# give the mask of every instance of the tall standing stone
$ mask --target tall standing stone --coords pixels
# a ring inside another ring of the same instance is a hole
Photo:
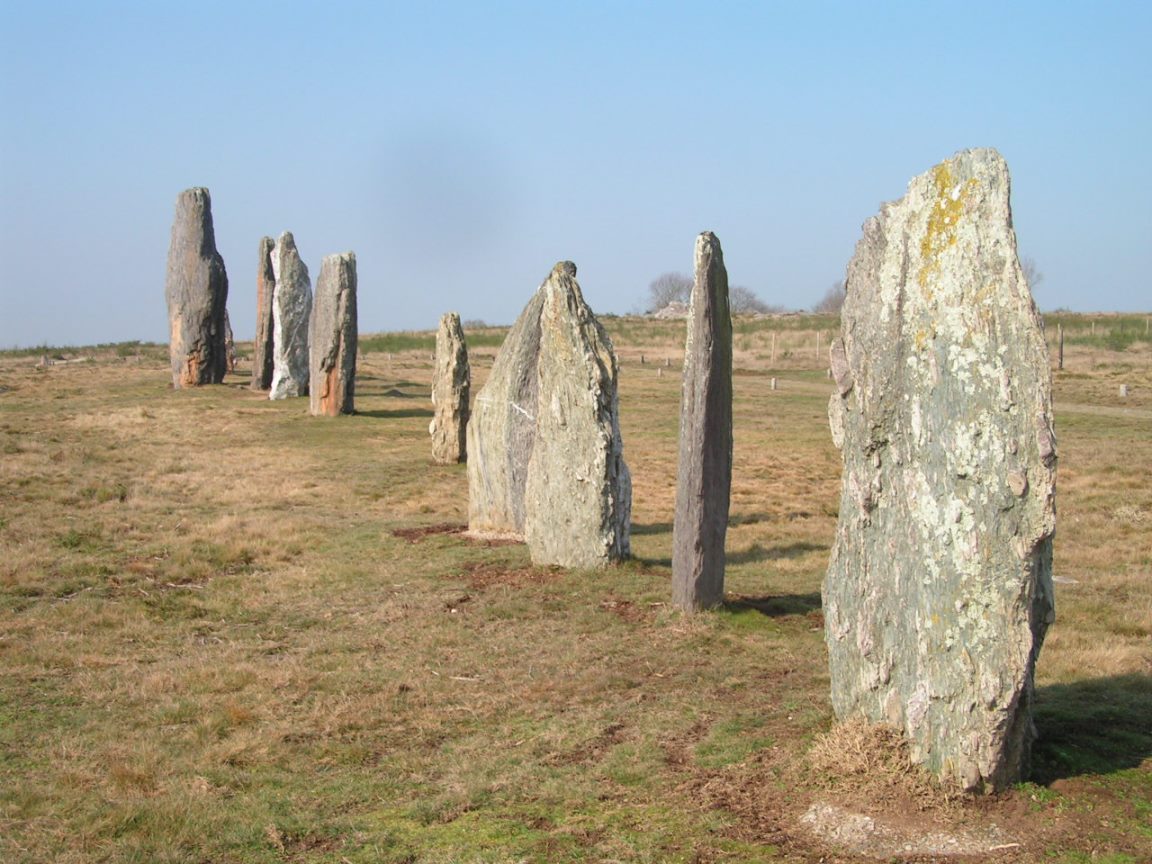
[[[177,199],[169,249],[165,290],[170,324],[170,356],[173,387],[178,389],[222,382],[227,368],[227,356],[225,342],[225,319],[228,285],[224,261],[216,250],[209,192],[206,188],[192,188],[181,193]]]
[[[283,232],[276,243],[271,258],[274,284],[273,297],[273,344],[274,366],[269,398],[274,400],[308,395],[309,381],[309,358],[308,335],[312,302],[311,285],[307,268],[300,257],[291,232]]]
[[[466,443],[470,396],[470,371],[467,348],[459,314],[452,312],[441,316],[437,337],[432,400],[435,413],[430,425],[433,459],[439,464],[452,464],[466,461],[467,448]]]
[[[559,262],[526,307],[503,344],[487,383],[478,395],[468,430],[469,520],[472,533],[523,536],[535,563],[577,567],[598,567],[630,555],[631,478],[623,459],[618,417],[617,366],[611,341],[583,299],[572,262]]]
[[[525,489],[525,537],[533,563],[577,567],[599,567],[630,556],[631,479],[622,455],[617,386],[617,363],[611,340],[582,297],[573,262],[559,262],[541,289],[545,299],[541,310],[538,366],[536,442],[531,452]]]
[[[683,375],[676,502],[673,536],[673,601],[683,610],[694,611],[711,608],[724,601],[725,541],[729,512],[732,457],[732,328],[728,292],[728,282],[719,241],[710,231],[698,235],[695,250],[695,280],[691,295]]]
[[[830,350],[837,390],[828,406],[834,441],[842,451],[843,477],[837,534],[823,588],[834,709],[840,718],[858,714],[903,729],[915,761],[964,789],[1000,790],[1025,775],[1034,731],[1031,717],[1034,665],[1054,610],[1051,574],[1056,462],[1049,366],[1042,324],[1019,265],[1011,216],[1007,165],[993,149],[961,152],[911,182],[906,196],[867,221],[849,268],[841,334]]]
[[[354,413],[354,387],[358,338],[356,257],[352,252],[326,256],[323,260],[317,283],[310,324],[310,414],[333,416]]]
[[[254,342],[251,390],[270,390],[274,369],[273,328],[273,298],[275,279],[272,264],[272,256],[275,245],[273,238],[265,236],[261,238],[258,250],[256,332]]]

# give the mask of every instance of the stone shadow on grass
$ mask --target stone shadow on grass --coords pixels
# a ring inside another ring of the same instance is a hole
[[[416,408],[408,409],[388,410],[384,409],[366,410],[355,410],[357,415],[382,419],[428,418],[433,417],[434,413],[431,409]]]
[[[806,594],[795,594],[750,596],[735,594],[728,594],[722,608],[730,612],[755,611],[769,617],[780,617],[790,615],[806,615],[821,610],[821,595],[817,592]]]
[[[1152,676],[1133,673],[1037,687],[1034,714],[1038,735],[1033,747],[1031,780],[1046,785],[1056,780],[1086,774],[1104,774],[1137,767],[1152,754]]]
[[[758,543],[754,543],[749,549],[739,552],[730,552],[726,554],[726,563],[730,565],[767,561],[799,558],[811,552],[820,552],[827,553],[830,547],[825,544],[816,544],[804,541],[778,546],[765,547]]]
[[[672,532],[673,526],[671,522],[662,522],[647,524],[632,522],[630,529],[630,534],[638,536],[654,535]]]

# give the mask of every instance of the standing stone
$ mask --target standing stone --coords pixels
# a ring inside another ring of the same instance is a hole
[[[192,188],[181,193],[177,199],[168,257],[165,289],[170,325],[170,357],[173,387],[178,389],[222,382],[227,368],[224,322],[228,287],[225,265],[215,246],[210,195],[206,188]]]
[[[631,477],[622,457],[617,385],[617,362],[611,340],[582,297],[573,262],[559,262],[541,288],[545,298],[541,312],[538,374],[536,441],[530,456],[525,491],[525,537],[533,563],[577,567],[599,567],[630,556]]]
[[[1019,265],[1010,211],[1008,166],[993,149],[961,152],[911,182],[907,195],[867,221],[849,268],[840,338],[830,348],[836,387],[829,408],[833,439],[842,452],[843,474],[838,529],[823,589],[833,706],[840,719],[858,714],[902,729],[910,742],[913,760],[967,790],[1001,790],[1026,774],[1032,738],[1033,673],[1043,637],[1054,616],[1051,572],[1056,460],[1049,365],[1042,324]]]
[[[477,394],[466,431],[469,487],[469,531],[478,536],[523,539],[525,519],[524,494],[529,460],[536,436],[537,371],[540,337],[540,316],[544,301],[543,289],[535,293],[508,333],[496,357],[485,386]]]
[[[672,562],[674,603],[685,611],[696,611],[720,605],[724,597],[725,541],[729,513],[732,455],[732,328],[728,292],[728,282],[719,241],[710,231],[697,236],[695,251],[695,279],[690,302],[682,390],[676,504],[674,520]]]
[[[254,342],[251,390],[268,390],[271,386],[274,369],[273,326],[273,298],[275,279],[272,264],[272,256],[276,241],[266,236],[260,239],[258,252],[256,332]]]
[[[309,379],[309,361],[308,334],[312,301],[311,285],[307,268],[301,260],[291,232],[283,232],[275,245],[271,258],[274,284],[273,297],[273,343],[274,367],[269,398],[274,400],[308,395]]]
[[[237,364],[237,354],[235,340],[230,321],[230,317],[226,308],[224,317],[225,339],[226,371],[230,373],[234,372]]]
[[[356,259],[353,252],[326,256],[323,260],[317,283],[310,323],[310,414],[334,416],[354,413],[354,386],[358,337],[356,292],[357,288]]]
[[[470,382],[470,369],[466,344],[459,314],[452,312],[441,316],[436,342],[435,365],[432,398],[435,413],[429,429],[432,439],[433,460],[441,464],[452,464],[466,461],[467,445],[466,439],[469,416]]]
[[[617,366],[611,342],[582,297],[572,262],[559,262],[526,307],[504,341],[485,387],[478,393],[467,435],[470,531],[477,535],[523,537],[535,563],[577,567],[598,567],[630,555],[631,478],[623,459],[618,417]]]

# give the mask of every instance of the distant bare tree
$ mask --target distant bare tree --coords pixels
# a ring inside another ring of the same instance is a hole
[[[840,314],[846,295],[844,280],[837,280],[825,293],[821,299],[813,306],[813,313],[835,315]]]
[[[673,301],[688,303],[693,285],[693,279],[685,274],[676,272],[668,272],[659,276],[650,283],[648,288],[649,296],[647,307],[647,312],[655,312],[664,308]]]
[[[782,311],[781,307],[771,305],[764,302],[750,289],[744,286],[731,286],[729,293],[730,310],[732,314],[763,313],[770,313]]]
[[[1020,265],[1030,290],[1034,293],[1037,288],[1044,279],[1044,274],[1040,272],[1034,259],[1028,257],[1020,259]]]

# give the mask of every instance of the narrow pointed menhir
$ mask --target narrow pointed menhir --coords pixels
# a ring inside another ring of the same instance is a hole
[[[173,387],[178,389],[222,382],[227,369],[227,360],[225,319],[228,285],[224,262],[216,249],[209,191],[204,188],[192,188],[181,193],[177,199],[168,257],[165,289],[170,325],[170,357]]]
[[[322,262],[311,313],[309,336],[310,354],[309,396],[311,414],[332,416],[354,413],[354,387],[358,338],[356,257],[352,252],[325,256]]]
[[[442,464],[466,462],[466,443],[470,393],[470,371],[467,348],[459,314],[452,312],[441,317],[436,343],[435,369],[432,393],[434,416],[429,429],[432,439],[433,461]]]
[[[272,256],[275,245],[273,238],[265,236],[260,241],[258,251],[257,284],[257,307],[256,332],[254,342],[251,390],[270,390],[274,368],[273,339],[273,296],[275,280],[272,264]]]
[[[710,231],[698,235],[695,250],[695,278],[690,304],[683,375],[676,502],[673,536],[673,601],[683,610],[693,612],[714,607],[724,601],[725,541],[729,513],[732,455],[732,333],[727,276],[718,239]]]
[[[840,718],[859,716],[903,730],[913,759],[947,781],[970,790],[1001,790],[1026,776],[1033,733],[1032,712],[1034,666],[1053,613],[1052,560],[1056,459],[1048,356],[1040,319],[1019,264],[1011,217],[1008,167],[993,149],[961,152],[910,182],[907,195],[867,221],[848,270],[841,336],[830,348],[836,388],[828,408],[834,441],[842,453],[843,469],[838,528],[823,591],[833,707]]]

